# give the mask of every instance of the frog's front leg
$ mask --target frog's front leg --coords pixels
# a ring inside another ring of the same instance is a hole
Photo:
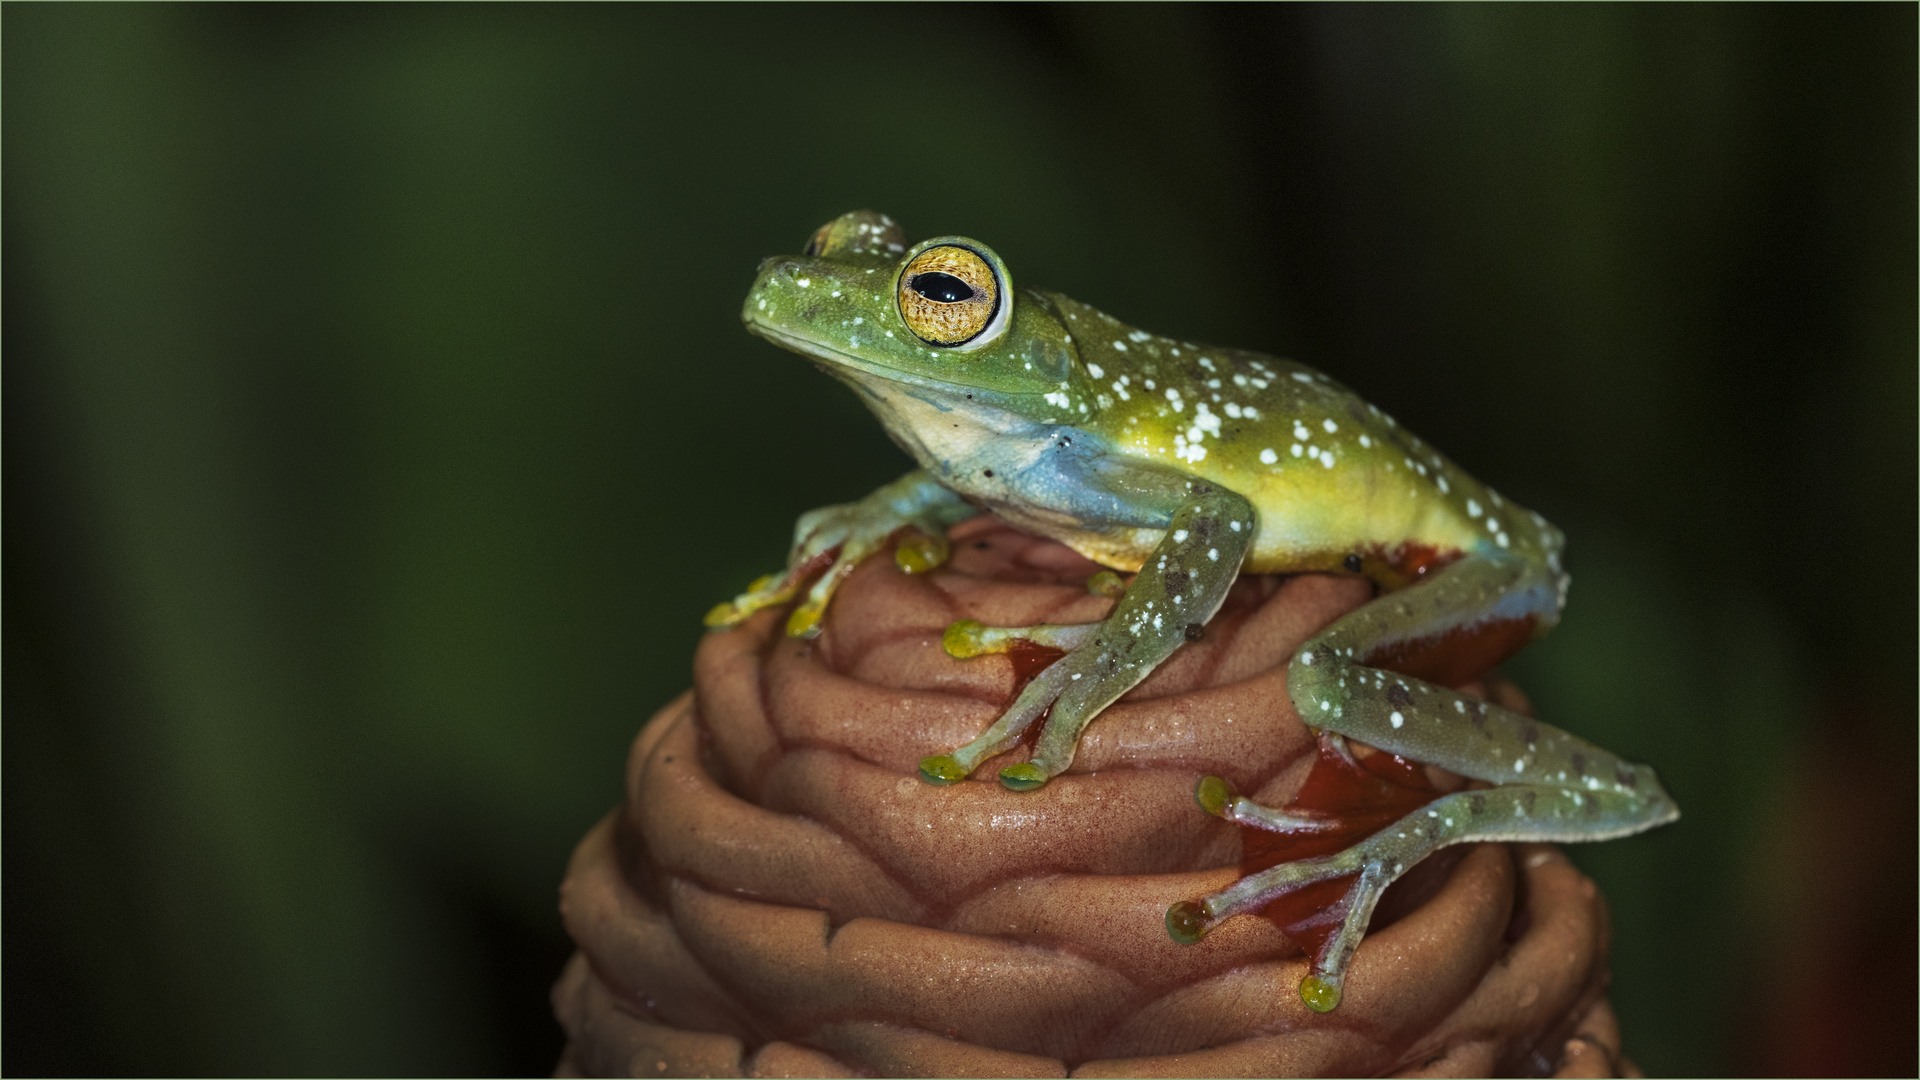
[[[819,623],[835,590],[861,561],[882,548],[896,531],[910,527],[917,533],[896,546],[896,562],[907,573],[922,573],[942,565],[949,555],[946,527],[977,513],[977,509],[918,469],[876,490],[858,502],[818,508],[802,515],[796,523],[794,540],[785,572],[761,577],[736,599],[715,606],[705,617],[706,626],[717,627],[736,625],[758,610],[790,601],[804,582],[832,558],[802,604],[790,614],[787,629],[791,636],[812,637],[819,633]]]
[[[1255,911],[1280,895],[1314,882],[1356,875],[1344,899],[1343,923],[1315,958],[1299,993],[1310,1007],[1324,1012],[1338,1005],[1346,969],[1364,933],[1372,908],[1387,885],[1441,846],[1472,841],[1592,841],[1633,834],[1676,819],[1678,811],[1649,767],[1629,762],[1550,725],[1418,679],[1366,665],[1383,654],[1406,654],[1498,630],[1504,624],[1550,625],[1557,615],[1565,577],[1536,562],[1505,555],[1474,554],[1448,567],[1424,583],[1377,599],[1334,623],[1301,647],[1288,669],[1288,693],[1306,724],[1501,787],[1447,794],[1340,854],[1276,865],[1196,902],[1177,903],[1166,914],[1170,936],[1189,944],[1232,915]],[[1300,827],[1282,812],[1268,820],[1210,776],[1195,793],[1205,810],[1241,823],[1283,832]]]
[[[1085,724],[1139,682],[1214,616],[1238,573],[1254,529],[1252,505],[1241,495],[1210,484],[1181,480],[1180,500],[1164,536],[1110,615],[1100,623],[1047,629],[1071,650],[1029,682],[1008,711],[976,739],[953,752],[924,758],[919,769],[927,781],[944,785],[965,778],[984,761],[1013,747],[1033,722],[1052,708],[1030,760],[1001,769],[1001,783],[1014,790],[1033,790],[1070,766]],[[1030,628],[1013,635],[1033,639]]]

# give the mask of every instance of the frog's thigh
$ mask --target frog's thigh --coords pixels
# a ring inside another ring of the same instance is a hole
[[[1471,629],[1488,621],[1532,618],[1550,622],[1558,613],[1558,582],[1546,568],[1515,558],[1472,556],[1441,571],[1432,580],[1380,598],[1340,619],[1303,646],[1289,666],[1288,692],[1305,722],[1452,772],[1494,783],[1537,783],[1650,797],[1661,793],[1651,770],[1634,764],[1559,729],[1495,705],[1411,677],[1366,666],[1365,659],[1385,647],[1437,637],[1452,630]]]

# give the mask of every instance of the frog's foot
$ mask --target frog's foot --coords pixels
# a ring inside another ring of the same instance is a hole
[[[809,638],[817,636],[830,599],[848,576],[868,557],[885,547],[898,525],[886,529],[887,521],[860,524],[849,530],[843,543],[838,546],[831,564],[810,589],[806,598],[789,616],[786,629],[789,636]],[[943,528],[936,532],[919,531],[918,526],[905,526],[912,529],[895,548],[895,564],[905,573],[925,573],[945,563],[950,552]]]
[[[761,609],[785,604],[791,600],[805,581],[828,563],[831,552],[823,553],[795,562],[784,573],[763,575],[748,586],[747,590],[729,601],[715,605],[704,617],[704,624],[712,629],[736,625]]]
[[[1030,681],[1005,713],[980,736],[955,751],[922,759],[919,772],[930,783],[949,784],[969,776],[981,763],[1016,746],[1027,729],[1045,713],[1048,717],[1029,760],[1000,769],[1001,784],[1015,791],[1032,791],[1071,766],[1085,724],[1143,679],[1180,645],[1198,638],[1206,621],[1216,613],[1241,565],[1251,533],[1252,511],[1244,498],[1232,492],[1193,483],[1171,520],[1169,532],[1107,618],[1096,624],[993,629],[967,620],[948,628],[942,642],[956,656],[1003,650],[1025,641],[1069,650]]]
[[[1618,824],[1635,811],[1636,796],[1606,791],[1585,791],[1540,784],[1519,784],[1458,792],[1437,799],[1350,848],[1336,854],[1284,863],[1248,876],[1217,893],[1173,905],[1165,915],[1169,935],[1183,944],[1194,944],[1228,917],[1256,912],[1280,896],[1316,882],[1355,875],[1355,879],[1340,903],[1341,925],[1315,957],[1298,991],[1306,1005],[1323,1013],[1338,1006],[1348,966],[1365,933],[1372,910],[1385,888],[1433,851],[1461,842],[1600,840],[1640,830]],[[1313,819],[1259,807],[1233,795],[1230,788],[1210,777],[1196,790],[1196,798],[1208,812],[1245,824],[1288,833],[1312,827]]]
[[[945,563],[950,553],[945,527],[978,511],[922,472],[916,471],[880,488],[859,502],[825,507],[804,513],[797,521],[787,568],[782,574],[764,576],[731,601],[713,607],[704,618],[708,627],[734,626],[762,608],[788,603],[808,578],[820,574],[806,598],[789,616],[786,632],[793,637],[815,637],[829,601],[846,578],[864,559],[885,547],[896,533],[907,530],[895,546],[895,563],[906,573],[925,573]]]
[[[1316,957],[1300,992],[1308,1005],[1323,1012],[1337,1006],[1346,970],[1380,891],[1431,852],[1447,845],[1471,841],[1598,841],[1630,835],[1673,820],[1679,813],[1652,772],[1542,722],[1421,679],[1369,664],[1377,658],[1417,661],[1427,647],[1467,643],[1552,623],[1566,578],[1557,569],[1515,557],[1480,553],[1468,556],[1409,588],[1386,596],[1342,617],[1304,644],[1288,667],[1287,688],[1296,709],[1338,751],[1343,737],[1499,787],[1445,795],[1340,854],[1285,863],[1242,879],[1224,891],[1168,910],[1167,928],[1177,940],[1192,943],[1225,918],[1257,910],[1282,894],[1316,881],[1355,876],[1344,900],[1340,928]],[[1287,822],[1270,823],[1223,787],[1198,793],[1203,807],[1243,823],[1292,831]]]
[[[942,640],[944,650],[955,659],[966,659],[984,655],[1008,652],[1023,643],[1064,651],[1071,651],[1088,641],[1102,624],[1098,622],[1082,624],[1039,624],[1023,627],[989,627],[975,620],[963,619],[955,622],[946,628]]]

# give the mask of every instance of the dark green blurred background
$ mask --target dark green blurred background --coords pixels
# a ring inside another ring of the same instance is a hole
[[[1575,852],[1613,902],[1615,990],[1630,1053],[1654,1073],[1915,1071],[1916,14],[1914,6],[892,8],[9,6],[4,7],[5,687],[5,1072],[407,1074],[547,1071],[561,1045],[544,997],[568,950],[553,898],[571,844],[618,799],[624,748],[645,718],[686,684],[702,611],[778,561],[797,512],[861,494],[905,465],[850,394],[740,329],[736,310],[756,263],[848,208],[883,208],[917,237],[959,231],[992,243],[1024,282],[1048,284],[1159,332],[1280,352],[1322,366],[1570,534],[1575,586],[1563,626],[1508,667],[1548,718],[1661,770],[1687,816],[1658,834]]]

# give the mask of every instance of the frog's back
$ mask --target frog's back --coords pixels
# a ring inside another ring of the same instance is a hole
[[[1246,495],[1260,516],[1246,568],[1256,572],[1351,569],[1357,554],[1372,576],[1391,584],[1422,567],[1480,547],[1557,563],[1560,534],[1537,515],[1508,502],[1340,383],[1305,365],[1245,350],[1202,346],[1141,331],[1083,304],[1056,295],[1048,297],[1065,315],[1100,411],[1088,426],[1108,439],[1119,452],[1181,470]],[[1108,549],[1103,561],[1132,563],[1126,552]]]

